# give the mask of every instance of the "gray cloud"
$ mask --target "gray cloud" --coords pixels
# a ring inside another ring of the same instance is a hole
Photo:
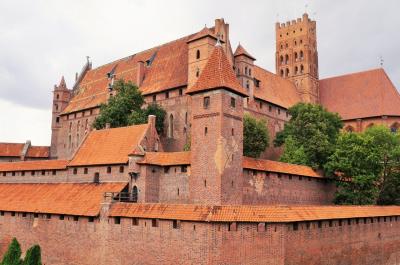
[[[85,60],[85,55],[90,55],[95,67],[194,32],[201,29],[205,24],[212,26],[215,18],[223,17],[230,25],[232,45],[235,47],[239,41],[257,58],[257,64],[274,72],[275,44],[275,21],[283,22],[300,17],[305,10],[305,2],[309,3],[307,10],[311,17],[317,19],[317,30],[320,71],[321,78],[379,67],[379,56],[383,56],[385,61],[384,67],[396,86],[400,88],[400,66],[396,64],[399,52],[400,38],[398,31],[400,20],[398,13],[400,2],[396,0],[369,0],[306,1],[288,0],[264,0],[254,1],[225,0],[217,1],[210,0],[196,1],[171,0],[167,1],[142,0],[136,1],[127,0],[99,1],[92,0],[74,1],[61,0],[57,1],[1,0],[0,5],[2,12],[0,19],[0,98],[17,105],[50,111],[52,86],[60,81],[61,75],[65,75],[69,88],[73,85],[74,74],[80,70]]]

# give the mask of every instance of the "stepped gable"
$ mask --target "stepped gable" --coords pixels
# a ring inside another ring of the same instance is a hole
[[[190,165],[190,152],[146,152],[144,159],[141,161],[137,163],[141,164],[156,165],[162,166],[183,165]]]
[[[195,34],[192,34],[177,40],[149,49],[91,70],[89,70],[79,85],[79,89],[77,93],[63,112],[65,114],[91,108],[97,107],[101,104],[107,102],[108,96],[108,85],[109,81],[106,74],[115,68],[116,79],[122,79],[136,83],[137,79],[137,74],[138,62],[145,62],[145,76],[140,89],[144,95],[155,93],[170,89],[187,85],[188,71],[188,48],[187,41]]]
[[[241,44],[240,43],[236,49],[235,54],[234,52],[234,57],[242,55],[244,55],[248,57],[253,60],[257,60],[245,50]]]
[[[244,96],[247,96],[247,93],[243,87],[239,83],[233,70],[231,65],[228,60],[222,47],[217,45],[214,49],[196,83],[186,91],[187,94],[191,94],[220,88],[224,88]]]
[[[19,171],[24,171],[45,170],[59,170],[66,169],[68,162],[67,160],[35,160],[31,161],[11,162],[4,163],[0,163],[0,172]]]
[[[283,78],[260,67],[255,65],[253,69],[253,74],[256,79],[260,81],[260,86],[258,87],[254,86],[254,97],[258,98],[262,100],[270,102],[274,104],[285,108],[289,108],[297,103],[301,102],[301,98],[297,91],[295,85],[290,81]]]
[[[22,150],[25,144],[23,143],[0,143],[0,157],[17,157],[21,156]]]
[[[331,112],[336,112],[345,120],[381,116],[400,116],[400,97],[399,93],[383,69],[382,68],[355,73],[320,80],[320,103]]]
[[[232,206],[228,205],[224,206],[199,205],[193,204],[174,204],[130,203],[117,203],[112,206],[109,216],[127,217],[150,218],[193,221],[218,222],[260,222],[277,223],[307,221],[373,217],[400,216],[400,206],[262,206],[244,205]]]
[[[48,183],[32,184],[0,184],[0,210],[3,211],[59,214],[85,216],[98,216],[100,212],[101,204],[105,192],[121,192],[128,184],[121,181],[121,183],[102,183],[98,184],[92,183],[66,183],[52,184]]]
[[[291,164],[287,163],[261,159],[257,159],[249,157],[243,157],[243,168],[256,170],[263,171],[288,174],[304,176],[319,178],[323,178],[323,176],[315,171],[310,167],[302,165]]]
[[[108,129],[97,130],[91,131],[80,147],[68,166],[100,165],[123,164],[128,163],[128,155],[132,153],[135,148],[140,144],[149,126],[148,124],[143,124],[141,125],[137,125],[125,127]]]

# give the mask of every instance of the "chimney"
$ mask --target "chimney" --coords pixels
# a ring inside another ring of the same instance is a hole
[[[137,77],[136,84],[139,88],[141,86],[144,78],[145,70],[144,62],[143,61],[139,61],[137,64]]]

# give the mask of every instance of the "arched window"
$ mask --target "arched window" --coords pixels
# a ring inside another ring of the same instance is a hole
[[[138,190],[137,186],[134,186],[132,189],[132,201],[136,203],[138,200]]]
[[[185,123],[187,126],[188,122],[188,114],[186,111],[185,116]]]
[[[55,104],[55,110],[58,111],[58,104]]]
[[[289,62],[289,55],[286,54],[285,57],[285,64],[288,64]]]
[[[248,79],[246,82],[246,88],[249,89],[250,84]]]
[[[303,73],[304,71],[304,66],[302,64],[300,67],[300,73]]]
[[[286,77],[289,77],[290,72],[288,68],[286,70]]]
[[[249,68],[245,67],[245,75],[249,74],[248,73],[248,69]]]
[[[280,59],[280,64],[282,65],[284,62],[284,58],[281,54]]]
[[[170,114],[168,124],[168,135],[166,135],[170,138],[173,138],[173,129],[174,131],[173,124],[173,116],[174,115]]]
[[[281,77],[284,77],[284,70],[282,68],[280,71]]]
[[[302,60],[304,56],[304,55],[303,51],[300,51],[300,59]]]
[[[294,53],[295,61],[299,60],[298,59],[298,53],[296,52]]]
[[[251,76],[251,68],[249,68],[249,76]]]
[[[197,50],[196,53],[196,59],[200,59],[200,50]]]
[[[57,101],[59,98],[59,94],[57,94],[56,97]]]
[[[295,74],[298,74],[298,66],[295,66]]]
[[[196,77],[199,77],[200,71],[200,69],[198,67],[196,70]]]
[[[71,135],[69,135],[69,137],[68,148],[71,149],[72,139]]]
[[[400,124],[396,122],[390,127],[391,132],[393,133],[397,133],[399,130]]]

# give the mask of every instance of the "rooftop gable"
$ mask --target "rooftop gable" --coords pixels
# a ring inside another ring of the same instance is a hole
[[[224,88],[244,96],[247,96],[247,93],[244,88],[240,85],[232,68],[232,66],[227,58],[222,46],[216,45],[214,49],[207,62],[198,79],[195,84],[186,91],[187,94],[191,94],[215,89]]]
[[[39,184],[0,184],[0,211],[6,211],[40,213],[60,214],[86,216],[98,216],[100,211],[102,201],[105,192],[121,192],[128,183],[102,183],[98,184],[90,183],[69,183],[49,184],[41,183]]]
[[[67,166],[99,165],[122,164],[128,163],[128,156],[140,143],[149,127],[148,123],[147,124],[137,125],[124,127],[91,131],[80,147],[70,163]]]
[[[239,44],[234,54],[234,57],[242,55],[246,56],[251,59],[254,60],[256,60],[253,56],[248,53],[241,44]]]
[[[400,116],[400,97],[399,93],[383,69],[380,68],[361,72],[344,75],[320,80],[320,103],[332,112],[336,112],[345,120],[369,117],[384,116]]]

